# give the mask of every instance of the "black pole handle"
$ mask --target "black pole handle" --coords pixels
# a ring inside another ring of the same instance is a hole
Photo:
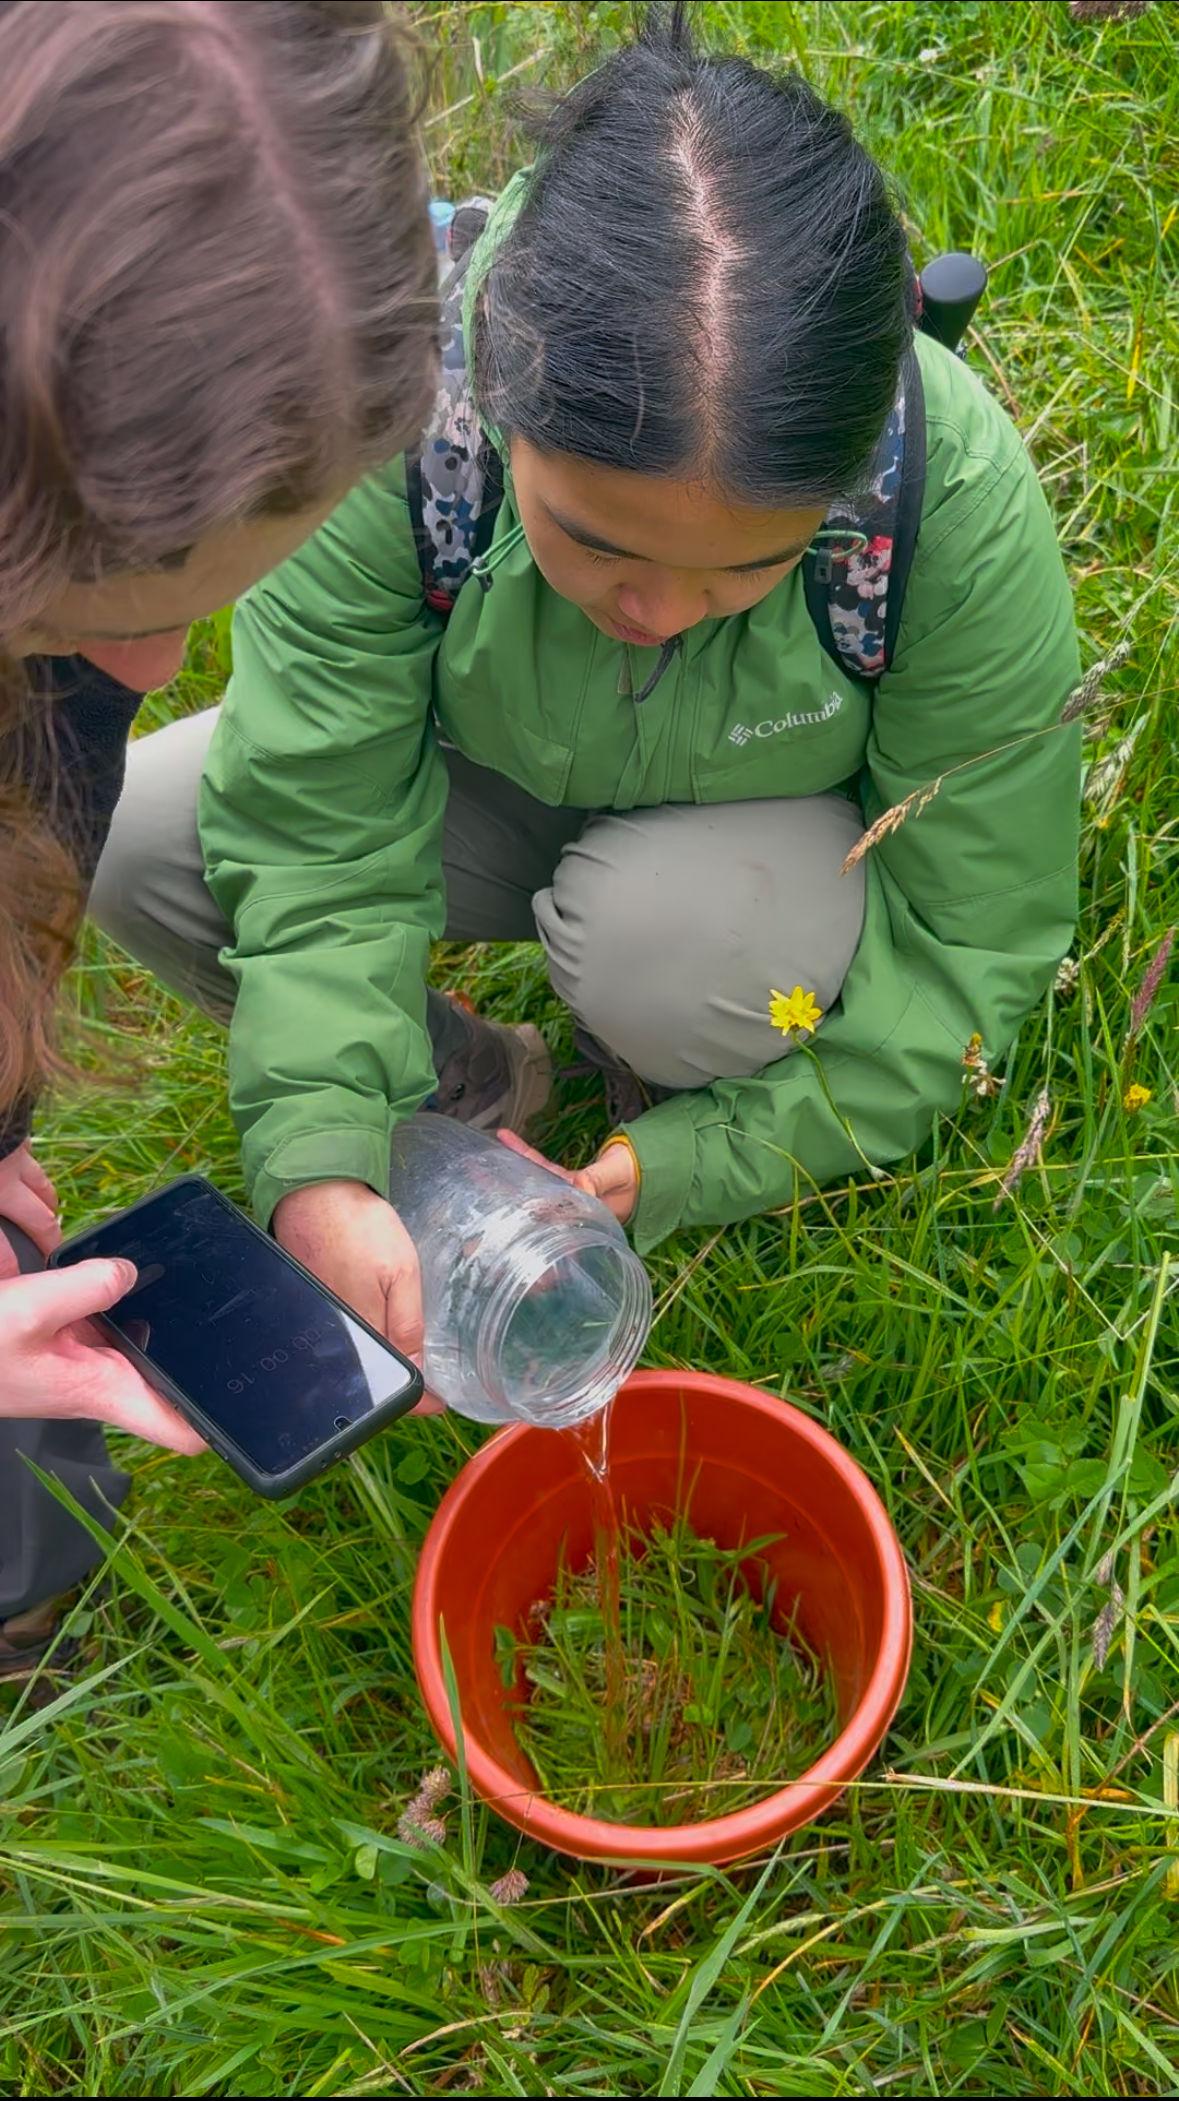
[[[987,285],[987,270],[977,258],[965,252],[951,252],[932,259],[920,273],[922,311],[919,325],[923,332],[933,337],[950,350],[956,350],[963,337]]]

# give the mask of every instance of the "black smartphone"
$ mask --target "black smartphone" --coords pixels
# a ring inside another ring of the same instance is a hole
[[[420,1372],[203,1177],[184,1177],[54,1250],[49,1263],[59,1267],[98,1257],[128,1257],[138,1268],[137,1284],[98,1323],[151,1384],[258,1494],[273,1498],[288,1495],[411,1408],[423,1393]]]

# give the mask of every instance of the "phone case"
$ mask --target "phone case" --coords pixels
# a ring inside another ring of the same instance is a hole
[[[190,1173],[164,1185],[169,1191],[186,1184],[209,1192],[232,1213],[246,1231],[265,1242],[268,1249],[312,1284],[313,1288],[382,1345],[411,1375],[411,1385],[362,1421],[351,1424],[290,1469],[276,1475],[259,1470],[244,1451],[205,1415],[198,1404],[101,1315],[91,1316],[113,1346],[132,1362],[146,1382],[202,1435],[211,1449],[260,1496],[267,1499],[281,1499],[295,1492],[388,1425],[410,1411],[423,1394],[422,1373],[353,1309],[285,1250],[205,1177]],[[93,1237],[93,1226],[63,1242],[48,1258],[48,1266],[58,1266],[71,1249]],[[112,1215],[124,1220],[150,1208],[163,1193],[161,1189]]]

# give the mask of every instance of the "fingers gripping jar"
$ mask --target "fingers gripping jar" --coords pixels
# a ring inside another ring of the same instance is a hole
[[[425,1332],[423,1370],[428,1386],[453,1409],[476,1421],[565,1428],[601,1410],[636,1364],[652,1320],[652,1298],[649,1277],[606,1206],[488,1136],[437,1114],[425,1113],[400,1124],[392,1140],[389,1197],[416,1245],[421,1268]]]

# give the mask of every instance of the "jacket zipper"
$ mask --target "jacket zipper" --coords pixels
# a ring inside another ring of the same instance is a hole
[[[684,638],[682,633],[668,638],[661,647],[659,657],[653,670],[641,688],[632,695],[636,706],[647,700],[668,669],[675,656],[683,650]]]

